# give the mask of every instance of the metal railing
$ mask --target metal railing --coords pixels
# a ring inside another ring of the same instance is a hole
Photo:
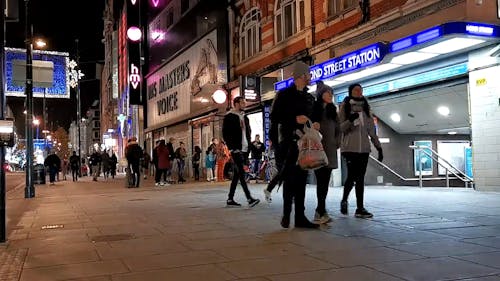
[[[449,179],[450,181],[449,172],[450,172],[458,179],[464,182],[466,188],[470,187],[474,187],[474,180],[452,164],[444,158],[431,148],[426,146],[420,146],[412,145],[408,147],[417,152],[419,156],[418,159],[422,159],[421,158],[422,153],[430,157],[437,162],[437,164],[445,169],[446,186],[449,187]],[[423,176],[422,173],[422,163],[423,162],[419,161],[419,177],[420,185],[422,185]],[[431,153],[427,152],[430,151]]]
[[[474,180],[470,177],[465,174],[450,163],[436,152],[429,148],[424,146],[410,146],[410,148],[416,151],[420,154],[419,159],[422,152],[427,155],[433,159],[447,171],[445,177],[423,177],[422,173],[420,172],[418,177],[414,178],[407,178],[401,175],[397,172],[388,166],[384,163],[380,162],[377,158],[370,154],[370,158],[382,167],[397,177],[401,180],[406,182],[417,181],[419,182],[419,187],[423,187],[423,181],[427,181],[446,180],[446,187],[450,187],[449,183],[450,179],[456,179],[460,180],[465,183],[466,188],[470,187],[474,187]],[[419,162],[419,171],[422,171],[422,164],[423,163]],[[431,154],[423,149],[428,149],[433,153]],[[450,177],[449,171],[454,175],[454,177]],[[444,165],[441,161],[445,163],[447,166]]]

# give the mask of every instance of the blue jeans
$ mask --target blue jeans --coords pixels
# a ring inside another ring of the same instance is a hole
[[[184,176],[183,178],[184,173],[185,161],[184,159],[178,159],[177,163],[178,167],[178,180],[184,180]]]

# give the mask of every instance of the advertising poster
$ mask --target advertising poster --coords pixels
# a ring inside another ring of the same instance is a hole
[[[466,168],[465,149],[470,147],[470,141],[437,141],[437,151],[440,156],[447,161],[454,167],[460,171],[464,173]],[[445,162],[443,165],[439,165],[438,170],[438,175],[446,175],[446,167],[450,170],[454,168],[449,167]],[[447,174],[452,174],[449,170]]]
[[[465,174],[470,177],[473,178],[473,174],[472,163],[473,159],[472,158],[472,148],[470,147],[466,147],[464,153],[465,151]]]
[[[431,148],[432,150],[432,141],[414,141],[414,145],[416,146],[423,147],[427,147],[427,149],[425,148],[419,151],[419,149],[414,150],[414,168],[415,176],[419,176],[420,174],[420,163],[422,163],[421,168],[422,166],[422,175],[425,176],[433,175],[433,161],[432,159],[429,155],[433,155],[432,154]],[[428,155],[424,153],[425,150],[428,154],[430,154]]]

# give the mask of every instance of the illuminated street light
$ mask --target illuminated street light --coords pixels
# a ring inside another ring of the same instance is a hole
[[[37,119],[33,119],[33,125],[38,126],[40,125],[40,121]]]
[[[39,48],[44,48],[48,45],[47,44],[43,39],[38,39],[35,41],[35,45]]]

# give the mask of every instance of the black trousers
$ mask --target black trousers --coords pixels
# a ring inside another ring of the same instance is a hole
[[[317,185],[316,192],[317,190],[317,205],[316,212],[321,216],[325,214],[326,212],[326,200],[329,188],[329,184],[331,175],[331,173],[333,169],[328,167],[322,167],[322,168],[315,170],[315,173]]]
[[[194,176],[195,180],[199,180],[200,176],[199,164],[193,164],[193,168]]]
[[[283,216],[290,216],[293,201],[295,204],[295,219],[296,221],[304,218],[305,205],[304,207],[306,185],[307,181],[308,172],[302,169],[296,164],[298,157],[298,149],[296,144],[293,142],[283,146],[288,152],[284,161],[283,180]]]
[[[134,181],[134,183],[135,187],[139,187],[140,179],[140,167],[139,163],[133,163],[128,166],[131,167],[131,171]]]
[[[233,166],[233,178],[230,185],[230,190],[228,196],[228,200],[233,200],[236,188],[239,180],[247,199],[252,199],[249,189],[245,180],[245,172],[243,168],[246,161],[246,153],[238,152],[236,153],[232,152]]]
[[[347,178],[344,184],[344,188],[342,201],[347,201],[350,193],[355,183],[355,188],[357,203],[357,208],[360,209],[364,208],[364,179],[368,162],[369,154],[367,153],[361,153],[345,152],[341,154],[345,158],[347,165]]]
[[[78,169],[73,169],[71,170],[72,172],[72,177],[73,181],[77,181],[78,179]]]
[[[163,174],[163,181],[166,182],[166,179],[167,169],[162,169],[156,168],[155,177],[155,183],[160,183],[160,181]]]

